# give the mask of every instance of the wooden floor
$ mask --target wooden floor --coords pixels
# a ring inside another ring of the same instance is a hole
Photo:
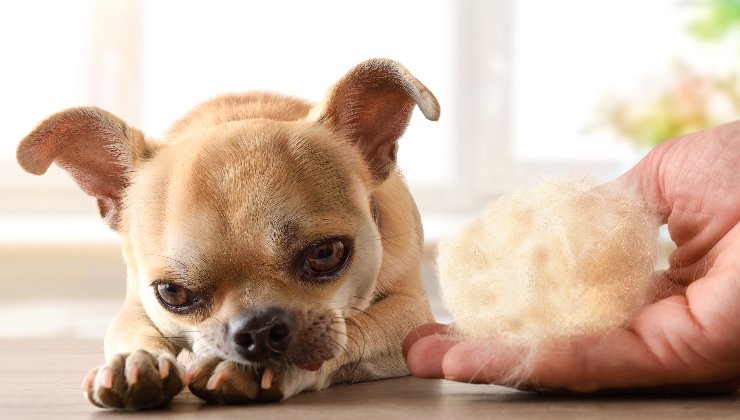
[[[85,373],[102,361],[102,342],[89,340],[30,339],[26,340],[0,340],[0,419],[68,419],[142,417],[155,419],[164,417],[184,419],[231,418],[310,420],[315,418],[352,419],[410,419],[525,418],[569,419],[586,418],[653,419],[669,418],[673,419],[740,418],[740,396],[708,397],[594,397],[588,398],[558,397],[519,392],[495,386],[462,384],[447,381],[404,378],[338,387],[319,392],[302,394],[282,403],[250,406],[213,406],[204,404],[187,392],[182,393],[167,410],[122,414],[96,409],[83,398],[80,383]]]

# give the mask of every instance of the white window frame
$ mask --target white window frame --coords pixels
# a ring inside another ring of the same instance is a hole
[[[522,185],[531,185],[544,176],[566,177],[587,175],[595,179],[604,179],[612,175],[623,166],[624,162],[617,160],[584,161],[564,160],[541,162],[516,160],[513,154],[512,102],[511,91],[512,36],[514,23],[513,0],[467,0],[457,2],[457,37],[456,98],[459,115],[455,116],[455,171],[459,174],[458,181],[449,191],[420,191],[417,196],[434,211],[477,211],[490,200]]]

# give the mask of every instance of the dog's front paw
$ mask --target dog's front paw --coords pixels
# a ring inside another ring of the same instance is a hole
[[[283,397],[278,380],[274,376],[273,371],[269,370],[261,372],[244,365],[231,361],[226,361],[212,357],[202,357],[195,360],[187,369],[186,378],[190,391],[201,399],[214,403],[227,404],[239,404],[257,402],[271,402],[280,401]]]
[[[144,350],[138,350],[132,353],[116,355],[107,363],[101,367],[90,372],[83,382],[83,388],[89,401],[98,407],[128,410],[139,410],[160,407],[170,402],[172,398],[182,390],[184,386],[181,369],[174,357],[164,354],[157,357]]]

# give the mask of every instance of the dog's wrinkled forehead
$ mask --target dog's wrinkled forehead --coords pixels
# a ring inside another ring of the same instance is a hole
[[[359,214],[362,203],[356,202],[358,181],[351,164],[352,156],[347,147],[339,147],[331,135],[307,123],[258,120],[229,123],[204,132],[202,138],[183,141],[184,150],[176,153],[168,199],[168,211],[185,225],[181,228],[191,231],[207,231],[223,240],[238,237],[241,242],[252,238],[258,243],[265,243],[266,237],[297,230],[297,226],[307,234],[319,235],[323,230],[333,234],[348,234],[352,232],[330,232],[338,226],[345,225],[351,230],[353,217]],[[197,147],[186,145],[185,141],[198,142]]]
[[[295,130],[303,123],[264,121],[249,121],[229,124],[212,131],[192,155],[188,175],[195,200],[208,199],[234,210],[257,207],[264,212],[266,205],[276,210],[285,204],[299,199],[301,207],[351,207],[352,203],[348,202],[351,174],[342,161],[341,156],[317,130],[311,130],[310,125],[304,130]]]

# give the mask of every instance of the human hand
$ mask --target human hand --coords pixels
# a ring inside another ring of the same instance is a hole
[[[530,368],[515,386],[526,389],[565,390],[580,392],[604,390],[677,390],[691,392],[732,392],[740,388],[740,120],[719,127],[681,137],[659,145],[632,169],[614,182],[636,189],[646,201],[657,208],[677,248],[670,256],[670,268],[656,276],[655,301],[644,307],[622,328],[600,335],[547,342],[536,349],[514,348],[495,341],[471,341],[459,336],[447,334],[447,327],[440,324],[426,324],[411,332],[402,347],[413,376],[482,383],[502,383],[512,369],[520,363],[521,355],[534,352]]]

